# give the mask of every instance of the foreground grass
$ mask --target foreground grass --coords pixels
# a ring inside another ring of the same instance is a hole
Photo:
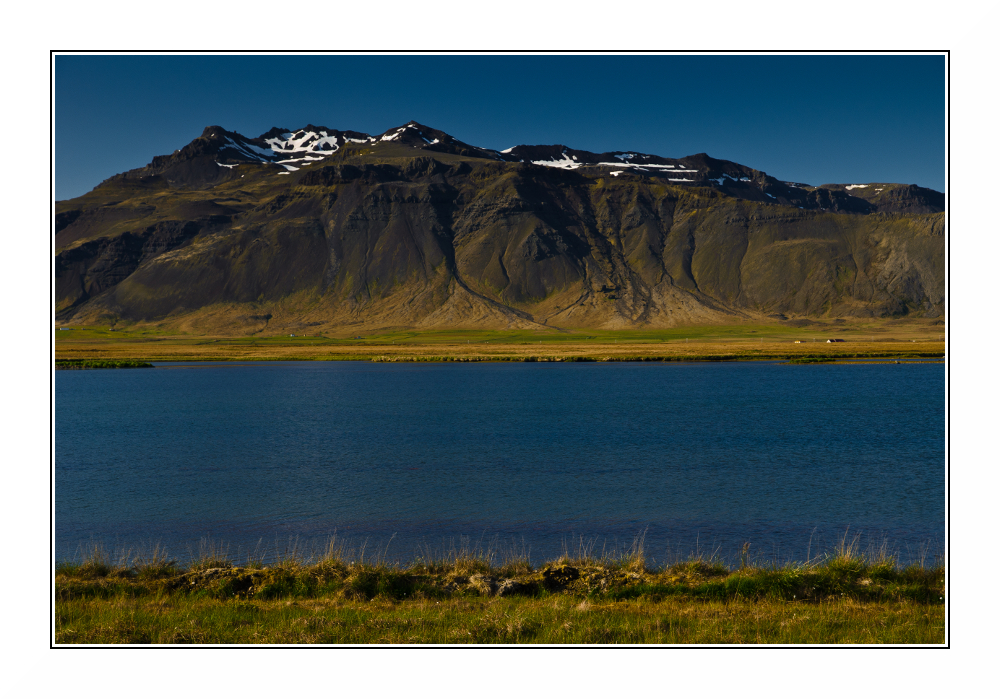
[[[334,553],[314,562],[287,560],[269,567],[253,564],[239,567],[221,559],[205,558],[184,569],[158,555],[113,566],[100,551],[80,564],[59,564],[55,579],[55,643],[182,643],[350,643],[431,643],[442,644],[495,643],[635,643],[939,644],[944,642],[944,576],[942,568],[896,567],[891,559],[867,558],[846,550],[816,563],[778,567],[745,565],[734,571],[711,560],[694,559],[655,569],[647,568],[640,553],[616,559],[560,560],[537,568],[515,558],[497,566],[482,558],[466,557],[405,567],[349,561]]]
[[[402,602],[385,597],[366,603],[326,598],[281,601],[223,601],[172,596],[125,597],[57,603],[56,643],[129,644],[398,644],[540,643],[545,644],[939,644],[944,642],[944,608],[903,602],[863,603],[848,599],[815,603],[759,602],[744,600],[690,602],[679,598],[620,601],[577,599],[558,595],[545,599],[424,599]]]

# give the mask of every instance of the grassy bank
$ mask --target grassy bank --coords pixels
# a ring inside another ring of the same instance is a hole
[[[850,546],[812,563],[771,566],[745,561],[734,569],[701,557],[650,569],[640,551],[612,559],[561,559],[538,567],[516,557],[498,563],[489,557],[464,555],[401,566],[357,559],[334,547],[314,562],[289,558],[267,567],[251,560],[240,565],[211,555],[182,568],[158,552],[115,562],[98,549],[81,562],[58,564],[55,573],[55,643],[549,643],[876,643],[935,644],[944,642],[944,571],[939,567],[898,567],[890,557],[858,555]]]
[[[868,322],[811,322],[807,325],[734,323],[730,325],[688,327],[651,330],[426,330],[345,330],[343,336],[299,334],[309,329],[230,336],[203,335],[141,327],[81,327],[55,332],[56,360],[222,361],[328,360],[397,361],[705,361],[808,358],[939,358],[944,355],[943,326],[929,320]],[[826,339],[845,339],[843,343],[827,343]]]
[[[56,362],[157,362],[224,361],[363,361],[386,362],[621,362],[730,361],[815,359],[943,359],[944,343],[903,343],[836,345],[757,344],[749,346],[745,343],[711,344],[682,343],[651,345],[565,345],[549,348],[527,345],[466,345],[444,346],[439,345],[379,346],[340,345],[248,344],[219,340],[211,344],[196,347],[180,342],[172,344],[165,341],[149,345],[141,343],[56,345]]]

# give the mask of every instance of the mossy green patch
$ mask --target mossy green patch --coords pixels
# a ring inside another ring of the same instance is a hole
[[[113,360],[91,359],[78,359],[74,360],[56,360],[55,367],[57,370],[64,369],[116,369],[139,368],[154,368],[153,364],[139,360]]]

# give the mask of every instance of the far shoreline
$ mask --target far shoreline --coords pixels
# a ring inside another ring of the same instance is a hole
[[[57,369],[90,365],[94,368],[122,368],[160,362],[362,361],[377,363],[546,363],[681,362],[788,361],[795,364],[915,361],[943,362],[946,355],[944,342],[904,343],[868,343],[825,345],[793,345],[789,343],[661,343],[604,345],[564,344],[545,346],[523,344],[459,345],[423,344],[379,344],[357,345],[318,343],[312,345],[270,342],[251,345],[242,340],[220,339],[196,346],[191,341],[56,343],[54,359]]]
[[[738,324],[631,330],[574,329],[432,329],[390,328],[381,329],[341,328],[335,333],[318,332],[312,328],[273,330],[271,334],[196,333],[150,325],[61,326],[53,331],[55,363],[127,363],[217,361],[358,361],[381,362],[679,362],[780,361],[807,363],[914,360],[943,361],[946,350],[944,326],[922,318],[909,321],[831,322],[803,328],[784,324]]]
[[[244,357],[192,356],[159,359],[155,357],[134,358],[112,361],[103,360],[98,357],[55,361],[55,370],[119,369],[124,368],[155,368],[155,364],[178,363],[229,363],[332,362],[349,361],[379,363],[402,363],[415,364],[438,363],[729,363],[780,362],[793,365],[810,364],[862,365],[875,364],[944,364],[945,356],[934,353],[911,353],[876,355],[785,355],[741,357],[733,356],[631,356],[625,355],[601,357],[573,356],[471,356],[467,355],[415,356],[322,356]]]

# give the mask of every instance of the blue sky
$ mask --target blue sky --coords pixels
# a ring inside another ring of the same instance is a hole
[[[81,56],[55,58],[55,127],[56,199],[83,195],[110,175],[147,164],[153,156],[172,152],[199,136],[205,126],[215,124],[254,137],[275,126],[293,129],[309,123],[376,134],[413,119],[476,145],[499,149],[521,144],[561,144],[590,151],[635,150],[674,158],[701,152],[762,170],[780,179],[812,184],[878,182],[910,183],[945,190],[945,60],[943,56],[840,55],[660,56],[455,56],[123,56]]]

